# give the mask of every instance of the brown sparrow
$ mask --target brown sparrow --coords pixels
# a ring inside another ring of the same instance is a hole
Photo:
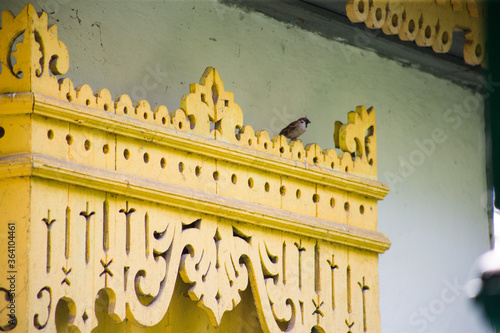
[[[291,140],[297,140],[298,137],[304,133],[305,133],[308,124],[311,123],[309,119],[307,117],[303,117],[289,124],[288,126],[281,130],[280,135],[284,135],[287,138]]]

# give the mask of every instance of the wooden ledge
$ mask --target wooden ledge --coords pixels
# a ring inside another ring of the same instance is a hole
[[[389,193],[389,186],[371,179],[318,166],[301,161],[293,160],[286,158],[244,147],[169,128],[163,127],[128,117],[64,101],[51,97],[34,93],[20,93],[18,94],[4,94],[2,98],[8,98],[12,95],[12,103],[6,104],[0,103],[0,115],[33,113],[38,115],[108,132],[126,137],[142,140],[161,146],[174,148],[212,158],[237,163],[241,165],[248,166],[283,176],[287,176],[302,180],[336,188],[370,198],[381,200]],[[1,105],[9,105],[8,111],[1,109]]]

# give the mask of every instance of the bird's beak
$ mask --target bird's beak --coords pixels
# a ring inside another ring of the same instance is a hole
[[[312,123],[311,122],[311,120],[310,122],[307,118],[306,120],[306,124]]]

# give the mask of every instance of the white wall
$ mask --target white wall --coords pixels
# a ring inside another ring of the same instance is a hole
[[[391,249],[380,257],[380,274],[382,331],[387,333],[442,332],[466,333],[492,331],[481,324],[476,311],[462,289],[475,259],[489,248],[488,225],[485,202],[486,192],[484,128],[482,99],[471,91],[413,68],[405,67],[370,52],[325,39],[317,35],[274,20],[261,14],[223,5],[213,1],[127,1],[33,0],[35,7],[52,12],[50,22],[58,24],[59,38],[67,45],[70,55],[70,71],[66,74],[76,85],[86,83],[94,89],[108,88],[114,96],[125,93],[137,98],[147,98],[152,105],[163,104],[170,110],[178,109],[181,96],[189,91],[189,83],[197,82],[207,65],[219,70],[227,90],[235,92],[235,100],[243,110],[246,124],[277,134],[280,128],[300,116],[307,115],[312,122],[309,130],[302,138],[305,143],[316,142],[323,148],[333,147],[334,120],[345,121],[347,112],[359,105],[374,106],[377,116],[379,180],[391,184],[391,192],[379,206],[379,230],[387,234],[393,242]],[[0,9],[11,9],[16,15],[28,1],[2,0]],[[480,103],[462,115],[451,111],[455,106],[470,105]],[[422,149],[418,143],[433,141],[433,148]],[[150,72],[155,72],[157,81],[151,80]]]

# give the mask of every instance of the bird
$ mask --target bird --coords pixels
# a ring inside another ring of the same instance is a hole
[[[283,129],[281,130],[280,135],[284,136],[292,141],[297,140],[297,138],[305,132],[307,128],[307,125],[312,122],[306,117],[302,117],[295,121],[294,121],[287,126]]]

